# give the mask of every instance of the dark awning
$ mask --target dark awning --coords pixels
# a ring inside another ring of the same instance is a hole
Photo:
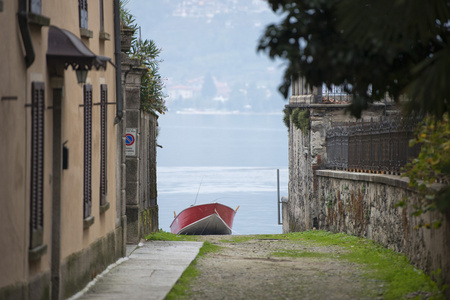
[[[106,69],[107,62],[111,60],[110,58],[96,55],[74,34],[66,30],[54,26],[50,26],[48,34],[48,39],[47,62],[52,65],[60,65],[67,69],[69,65],[75,70],[79,69],[90,70],[93,66],[98,70],[101,68]]]

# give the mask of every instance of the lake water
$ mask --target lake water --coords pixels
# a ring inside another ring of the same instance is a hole
[[[170,225],[174,217],[174,211],[177,213],[193,204],[200,204],[212,202],[219,202],[235,209],[239,206],[233,225],[233,234],[248,234],[281,233],[283,229],[278,225],[277,194],[277,169],[280,169],[280,196],[287,196],[288,172],[288,132],[282,121],[282,114],[179,114],[171,112],[160,117],[158,142],[163,148],[158,148],[157,161],[159,220],[161,229],[170,232]]]

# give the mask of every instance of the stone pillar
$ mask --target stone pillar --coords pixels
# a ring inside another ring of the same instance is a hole
[[[125,138],[127,132],[133,132],[134,141],[133,141],[135,152],[130,152],[125,149],[125,174],[124,178],[125,192],[125,198],[127,226],[127,243],[138,243],[140,239],[140,214],[141,210],[139,174],[140,146],[139,148],[140,138],[140,90],[141,78],[146,70],[140,66],[138,60],[129,58],[127,55],[122,53],[122,80],[124,87],[124,113],[125,125],[122,133]]]
[[[117,165],[118,171],[116,174],[116,230],[116,247],[117,251],[116,255],[117,259],[126,256],[126,234],[127,230],[126,223],[127,225],[126,218],[126,172],[125,149],[125,138],[126,120],[124,115],[121,121],[117,125],[116,137],[117,157]],[[122,91],[122,99],[125,104],[125,94],[123,89]]]
[[[127,74],[133,66],[137,65],[136,62],[132,62],[125,53],[129,51],[131,47],[132,36],[134,32],[134,30],[125,26],[121,26],[120,34],[121,42],[121,56],[120,60],[121,64],[121,77],[122,95],[121,95],[123,103],[122,111],[123,115],[121,120],[117,125],[117,136],[116,140],[117,144],[117,165],[118,171],[116,174],[116,231],[116,256],[117,258],[126,256],[127,230],[126,199],[126,159],[125,150],[126,120],[125,109],[126,111],[126,93],[125,86]]]
[[[303,132],[295,126],[291,117],[289,136],[289,178],[287,210],[286,216],[289,223],[287,230],[291,232],[301,231],[309,229],[309,218],[310,194],[309,189],[312,178],[311,173],[310,136],[310,131]],[[305,110],[309,108],[301,108]]]
[[[139,168],[140,172],[139,176],[141,205],[140,218],[140,235],[144,236],[150,233],[158,230],[158,208],[156,198],[157,194],[156,169],[156,146],[157,116],[152,113],[146,113],[141,110],[140,133],[140,143]]]
[[[300,104],[304,105],[322,103],[322,87],[314,87],[311,89],[306,83],[305,79],[302,76],[295,81],[292,82],[292,86],[291,91],[292,91],[292,95],[289,100],[289,104]]]
[[[290,232],[289,227],[289,214],[288,201],[288,197],[283,197],[281,198],[282,210],[282,232],[284,233],[288,233]]]

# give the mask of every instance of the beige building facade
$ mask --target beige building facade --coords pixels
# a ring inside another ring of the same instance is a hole
[[[116,121],[120,121],[121,115],[117,106],[120,100],[117,96],[117,67],[120,63],[115,36],[118,29],[118,0],[30,0],[2,1],[0,3],[0,136],[2,140],[0,144],[0,299],[63,299],[72,295],[119,257],[124,256],[125,246],[126,218],[121,205],[117,163],[120,159]]]

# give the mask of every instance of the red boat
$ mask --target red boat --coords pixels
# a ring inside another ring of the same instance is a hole
[[[239,207],[235,210],[227,206],[217,203],[212,203],[208,204],[205,204],[193,206],[183,210],[177,216],[176,214],[174,220],[170,226],[171,232],[175,234],[192,235],[220,235],[231,234],[234,217]]]

